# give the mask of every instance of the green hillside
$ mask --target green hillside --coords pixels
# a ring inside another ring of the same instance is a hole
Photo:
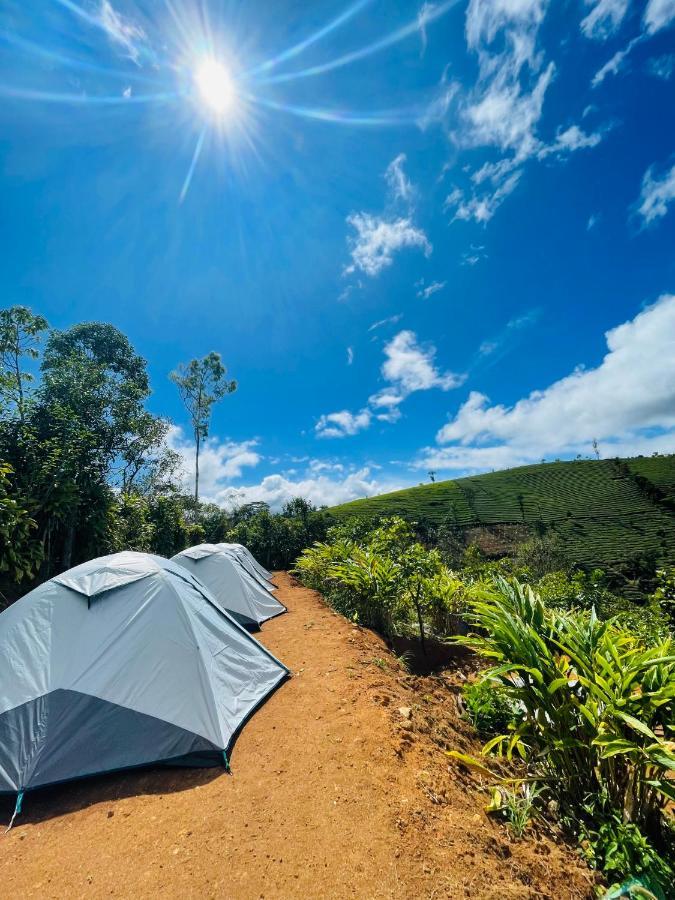
[[[565,542],[569,555],[580,563],[600,565],[626,559],[636,553],[655,550],[662,559],[675,560],[675,455],[619,460],[588,460],[539,464],[476,476],[424,485],[380,496],[351,502],[331,509],[335,517],[399,515],[436,524],[445,523],[457,525],[470,533],[508,533],[510,527],[514,536],[537,530],[558,534]]]

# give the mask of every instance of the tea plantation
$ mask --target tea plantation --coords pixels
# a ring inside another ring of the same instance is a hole
[[[584,565],[601,565],[624,560],[638,553],[655,552],[662,560],[675,561],[675,455],[626,459],[588,460],[536,464],[493,473],[424,485],[367,499],[358,500],[332,508],[331,513],[340,518],[352,515],[372,517],[398,514],[410,519],[437,524],[445,523],[467,529],[508,525],[558,535],[565,543],[569,557]]]

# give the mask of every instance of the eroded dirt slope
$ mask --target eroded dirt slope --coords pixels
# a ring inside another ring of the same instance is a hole
[[[483,814],[484,801],[471,780],[445,761],[443,746],[475,752],[470,731],[458,718],[452,679],[408,677],[377,637],[348,623],[325,606],[317,594],[293,584],[287,575],[279,574],[280,597],[290,612],[266,624],[259,638],[295,672],[246,725],[232,753],[232,777],[219,770],[155,770],[107,776],[26,796],[24,813],[9,834],[0,836],[0,895],[4,897],[79,898],[118,897],[339,898],[578,898],[591,896],[591,877],[572,852],[547,838],[511,841],[506,830]],[[8,821],[12,806],[0,802],[2,821]]]

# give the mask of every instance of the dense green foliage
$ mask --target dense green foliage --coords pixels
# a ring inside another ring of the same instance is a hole
[[[488,660],[493,666],[462,690],[466,714],[482,736],[491,736],[484,750],[520,759],[525,774],[509,779],[502,777],[489,808],[504,817],[516,835],[521,835],[539,805],[553,802],[563,822],[575,832],[586,858],[613,880],[637,874],[663,893],[673,875],[662,850],[667,839],[666,804],[675,799],[675,784],[670,780],[675,768],[675,649],[668,620],[675,576],[672,570],[659,571],[657,592],[640,608],[611,593],[604,571],[578,570],[564,555],[560,540],[538,536],[522,545],[515,557],[490,561],[473,545],[458,556],[454,546],[447,552],[422,546],[412,525],[394,516],[374,526],[361,519],[348,519],[328,529],[326,540],[302,553],[294,570],[303,583],[321,591],[335,610],[392,638],[401,634],[446,639],[450,636]],[[485,775],[492,774],[482,765],[461,754],[455,754],[463,763],[476,764]]]
[[[560,814],[586,844],[588,857],[613,878],[643,873],[662,890],[671,886],[674,874],[655,848],[662,846],[667,831],[665,805],[675,799],[675,787],[670,777],[675,768],[675,645],[670,637],[650,647],[613,619],[601,621],[593,611],[548,609],[537,594],[517,581],[497,577],[483,597],[470,596],[468,617],[474,632],[460,641],[493,663],[483,676],[486,682],[496,680],[520,713],[512,726],[486,743],[484,753],[497,752],[510,758],[518,755],[526,765],[528,777],[537,779],[554,799]]]
[[[480,537],[487,549],[492,543],[497,553],[512,549],[523,539],[523,532],[553,534],[561,540],[570,559],[587,567],[611,568],[625,565],[629,559],[649,555],[666,562],[675,562],[675,455],[623,460],[584,460],[538,464],[457,480],[439,482],[353,502],[332,508],[331,513],[339,519],[356,516],[368,518],[396,515],[421,523],[431,530],[441,527],[462,533],[465,544]]]
[[[281,516],[273,516],[265,504],[251,504],[229,513],[184,494],[179,457],[166,443],[170,423],[146,409],[150,391],[146,365],[121,332],[106,323],[81,323],[65,331],[50,330],[47,322],[23,306],[0,311],[0,608],[39,582],[83,560],[124,549],[153,552],[168,557],[193,544],[205,541],[239,541],[248,544],[267,567],[289,567],[303,548],[326,535],[326,516],[301,499],[290,502]],[[235,388],[215,352],[174,374],[185,398],[198,442],[206,436],[212,404]]]
[[[316,544],[302,553],[297,562],[294,572],[304,584],[322,592],[332,606],[353,621],[376,629],[388,637],[410,633],[417,634],[423,647],[426,634],[445,635],[454,631],[457,618],[463,608],[466,596],[473,588],[456,577],[444,564],[439,551],[427,549],[416,540],[412,527],[401,518],[393,517],[381,522],[378,527],[370,529],[357,520],[329,528],[326,542]]]

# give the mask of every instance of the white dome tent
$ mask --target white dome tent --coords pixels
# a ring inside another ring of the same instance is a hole
[[[201,544],[183,551],[172,558],[172,562],[182,566],[205,585],[221,606],[227,610],[242,626],[249,628],[259,628],[265,621],[286,611],[286,607],[274,598],[270,590],[248,572],[237,557],[219,544]]]
[[[86,562],[39,586],[0,614],[0,793],[16,793],[19,812],[24,791],[86,776],[158,763],[205,765],[227,764],[227,752],[242,724],[290,672],[222,609],[210,592],[184,568],[162,558],[141,553],[124,552]]]

